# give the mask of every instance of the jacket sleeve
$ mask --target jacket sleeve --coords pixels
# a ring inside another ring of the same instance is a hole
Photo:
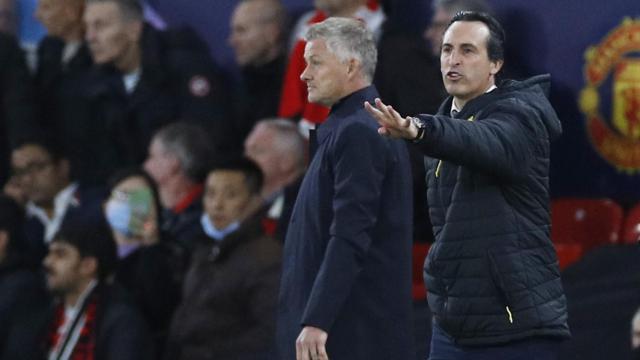
[[[518,179],[527,174],[527,170],[531,166],[537,146],[547,140],[542,121],[536,111],[523,102],[511,99],[510,103],[497,104],[487,117],[474,121],[466,121],[462,119],[454,119],[444,116],[419,115],[427,124],[424,138],[417,144],[424,155],[451,162],[493,175],[510,179]]]
[[[332,205],[333,216],[329,232],[330,238],[317,276],[314,282],[308,302],[302,318],[302,324],[320,328],[328,332],[350,292],[365,260],[372,242],[371,234],[377,219],[384,177],[387,166],[386,161],[389,151],[386,140],[381,137],[372,129],[356,123],[345,128],[337,137],[330,166],[333,172],[334,190]]]

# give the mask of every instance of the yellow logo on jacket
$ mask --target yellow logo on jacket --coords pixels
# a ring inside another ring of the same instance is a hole
[[[590,47],[585,53],[586,63],[584,68],[586,84],[580,95],[579,103],[581,111],[585,114],[587,121],[587,131],[591,142],[598,154],[606,161],[620,170],[632,173],[640,171],[640,58],[638,54],[640,50],[640,19],[636,20],[625,18],[622,23],[608,34],[599,45]],[[610,126],[603,113],[603,105],[601,101],[601,93],[610,90],[612,98],[610,109],[612,119]]]

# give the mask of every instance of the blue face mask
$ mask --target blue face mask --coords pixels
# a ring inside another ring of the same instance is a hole
[[[111,199],[106,203],[105,215],[110,227],[115,231],[125,236],[129,237],[134,235],[130,227],[131,221],[132,210],[127,201]]]
[[[204,212],[201,217],[201,224],[204,231],[207,236],[216,240],[222,240],[224,237],[238,229],[240,224],[238,221],[232,223],[224,229],[217,229],[210,220],[208,215]]]
[[[147,189],[140,189],[126,193],[118,191],[114,191],[111,196],[106,205],[105,214],[108,222],[113,230],[127,237],[138,236],[144,236],[145,232],[144,227],[151,221],[152,195],[151,191]]]

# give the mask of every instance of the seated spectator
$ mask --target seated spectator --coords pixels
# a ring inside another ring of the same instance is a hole
[[[189,251],[192,246],[191,242],[200,231],[199,221],[202,211],[202,183],[210,166],[214,154],[208,138],[201,128],[193,124],[181,123],[174,123],[163,128],[155,134],[149,148],[148,157],[144,164],[144,168],[156,183],[158,187],[160,202],[163,208],[161,230],[166,232],[168,236]]]
[[[41,314],[48,308],[48,298],[44,282],[40,272],[28,267],[24,258],[25,254],[23,232],[23,222],[24,216],[20,207],[13,200],[0,195],[0,356],[2,360],[32,359],[36,357],[36,350],[39,343],[37,322],[33,321],[32,314]]]
[[[69,131],[64,141],[75,148],[79,156],[77,160],[85,171],[82,180],[103,183],[113,171],[124,166],[137,166],[143,162],[152,136],[160,128],[178,119],[199,124],[214,138],[215,147],[225,148],[232,123],[228,117],[230,104],[222,80],[205,44],[193,31],[185,30],[158,31],[144,22],[142,6],[138,0],[87,0],[84,12],[85,38],[96,66],[91,73],[83,79],[78,96],[70,100],[74,102],[64,114],[64,120]]]
[[[104,192],[98,189],[82,186],[70,178],[70,164],[66,157],[54,146],[43,143],[27,143],[13,150],[11,159],[14,176],[25,196],[29,200],[26,204],[26,212],[27,220],[26,227],[27,243],[34,260],[39,263],[46,253],[46,246],[64,223],[74,222],[83,223],[98,223],[102,220],[101,204],[104,197]]]
[[[62,229],[54,238],[49,248],[49,252],[44,261],[44,265],[47,273],[47,286],[57,299],[46,345],[46,351],[48,359],[89,359],[138,360],[153,359],[153,345],[145,323],[135,307],[128,302],[126,294],[116,285],[109,284],[107,280],[114,270],[117,258],[116,246],[108,228],[101,226],[95,227],[71,227]]]
[[[119,260],[114,278],[131,293],[152,331],[158,352],[162,351],[171,317],[179,301],[182,278],[186,265],[185,254],[160,232],[160,206],[156,187],[152,179],[141,169],[122,170],[111,178],[111,194],[105,205],[105,214],[117,244]]]
[[[264,118],[276,116],[280,100],[280,95],[286,60],[285,38],[286,16],[286,11],[280,0],[243,0],[238,3],[231,18],[229,42],[234,51],[236,64],[240,66],[242,73],[239,93],[236,97],[236,110],[237,114],[235,126],[240,146],[257,121]]]
[[[277,239],[284,241],[289,220],[306,167],[307,159],[307,142],[299,132],[296,125],[291,121],[283,119],[267,119],[258,122],[245,141],[245,155],[258,164],[264,176],[264,183],[262,187],[261,194],[268,204],[269,209],[266,215],[268,229]]]
[[[204,234],[199,240],[184,285],[182,301],[172,321],[166,359],[177,360],[232,359],[262,359],[269,355],[275,330],[275,320],[281,262],[281,245],[276,241],[263,235],[261,224],[262,214],[255,211],[261,206],[260,193],[262,176],[258,166],[246,159],[216,167],[208,174],[204,198],[205,210],[201,218]]]
[[[84,26],[82,18],[85,0],[38,0],[35,16],[46,28],[46,36],[38,43],[35,74],[35,91],[40,113],[39,119],[41,127],[63,148],[68,157],[74,171],[71,177],[86,180],[85,171],[93,168],[94,164],[80,161],[87,155],[87,149],[82,146],[88,140],[82,137],[89,135],[83,129],[96,125],[83,123],[86,119],[79,117],[68,117],[64,114],[82,113],[80,99],[83,94],[81,84],[93,67],[93,61],[84,38]]]
[[[40,135],[36,122],[35,102],[33,96],[33,86],[22,49],[14,37],[0,32],[0,184],[4,184],[9,174],[9,160],[11,151],[21,143],[34,136]]]

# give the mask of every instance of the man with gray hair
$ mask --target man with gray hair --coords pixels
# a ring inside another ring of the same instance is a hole
[[[261,195],[266,202],[269,209],[266,215],[265,223],[269,232],[276,238],[283,241],[291,213],[307,163],[307,142],[299,132],[295,123],[289,120],[278,118],[260,120],[250,133],[244,144],[245,156],[257,163],[263,172],[264,178]]]
[[[300,78],[307,84],[309,101],[331,107],[330,117],[311,137],[313,155],[294,207],[286,237],[280,295],[277,337],[278,359],[408,359],[414,357],[411,315],[411,244],[412,200],[410,167],[406,148],[403,143],[377,136],[377,124],[362,108],[363,103],[376,97],[378,93],[371,83],[376,64],[377,51],[372,35],[359,21],[345,18],[331,18],[310,27],[306,35],[305,59],[307,66]]]
[[[152,138],[147,159],[144,163],[144,168],[157,184],[161,204],[164,209],[162,216],[162,223],[161,227],[169,236],[188,249],[192,246],[190,242],[200,230],[200,216],[202,212],[201,196],[203,191],[203,183],[211,164],[214,152],[208,136],[200,126],[193,124],[178,122],[162,127]]]

